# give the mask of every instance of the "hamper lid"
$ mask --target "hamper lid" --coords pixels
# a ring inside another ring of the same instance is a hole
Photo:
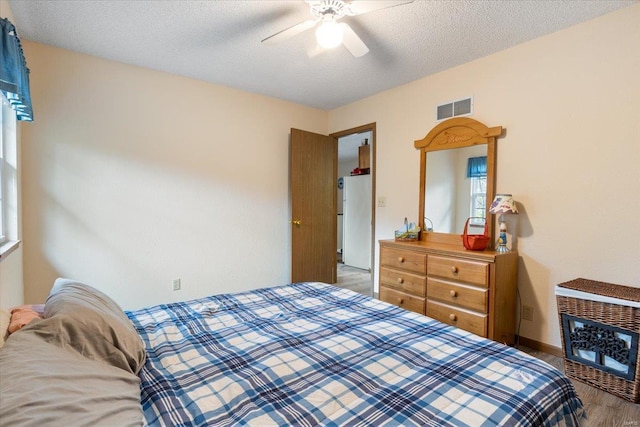
[[[563,296],[567,296],[596,301],[606,302],[633,307],[640,307],[640,288],[595,281],[581,278],[562,283],[556,286],[556,295]]]

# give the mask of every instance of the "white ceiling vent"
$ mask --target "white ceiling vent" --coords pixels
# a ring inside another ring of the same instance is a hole
[[[471,115],[473,112],[473,97],[463,99],[454,101],[443,104],[437,106],[436,111],[436,120],[442,120],[453,117],[458,116]]]

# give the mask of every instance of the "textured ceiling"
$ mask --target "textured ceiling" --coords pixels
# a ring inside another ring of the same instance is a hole
[[[261,40],[276,32],[310,18],[309,6],[303,0],[271,1],[117,0],[11,0],[10,5],[21,38],[92,55],[275,97],[326,110],[341,106],[385,90],[490,54],[633,4],[638,1],[601,0],[529,1],[504,0],[464,1],[417,0],[409,4],[344,18],[371,50],[367,55],[355,59],[343,46],[324,52],[316,45],[313,30],[309,30],[275,46],[263,45]]]

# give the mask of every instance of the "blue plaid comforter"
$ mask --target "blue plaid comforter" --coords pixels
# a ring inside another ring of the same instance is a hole
[[[320,283],[302,283],[238,293],[212,296],[181,303],[160,305],[127,313],[145,342],[148,357],[141,373],[141,400],[148,425],[180,426],[184,425],[329,426],[497,426],[578,426],[584,418],[583,407],[570,381],[553,367],[516,350],[368,297]]]

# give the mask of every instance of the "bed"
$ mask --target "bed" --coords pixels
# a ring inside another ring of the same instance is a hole
[[[42,420],[81,420],[67,425],[162,425],[350,426],[354,425],[511,426],[579,426],[585,418],[584,408],[569,379],[555,368],[513,348],[474,335],[380,301],[323,283],[299,283],[222,295],[122,312],[107,296],[89,286],[69,281],[61,284],[57,281],[45,306],[44,319],[33,321],[9,338],[0,353],[0,419],[12,425],[43,425]],[[54,373],[47,379],[41,365],[62,369],[66,357],[80,374],[70,379]],[[30,395],[43,381],[56,387],[57,396]],[[88,317],[100,325],[96,328],[73,316],[81,306],[82,320]],[[76,346],[68,336],[71,329],[76,341],[91,341]],[[79,405],[69,403],[79,396],[85,397]]]

